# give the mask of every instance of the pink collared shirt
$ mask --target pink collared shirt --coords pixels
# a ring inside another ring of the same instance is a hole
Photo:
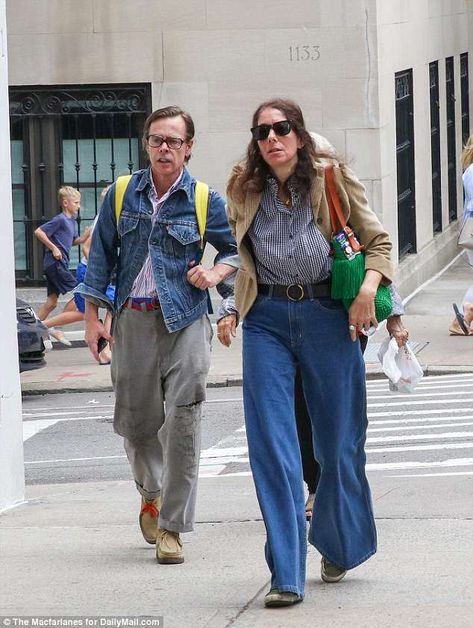
[[[135,280],[129,296],[139,298],[154,297],[158,296],[155,283],[150,256],[148,253],[142,268]],[[149,197],[153,207],[152,224],[154,224],[159,211],[164,202],[166,201],[182,179],[183,169],[176,180],[164,194],[159,199],[152,176],[151,179],[152,184],[149,193]]]

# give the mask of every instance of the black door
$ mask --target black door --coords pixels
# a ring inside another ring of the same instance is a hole
[[[414,148],[413,85],[412,69],[395,74],[396,121],[397,184],[398,210],[398,232],[399,254],[400,258],[407,254],[416,252],[416,221],[415,188]]]
[[[42,283],[42,265],[43,248],[33,235],[35,229],[58,212],[57,189],[62,185],[74,185],[81,193],[80,232],[92,222],[98,210],[101,190],[114,181],[117,176],[135,170],[144,164],[144,156],[140,149],[141,133],[144,121],[150,110],[151,98],[150,85],[96,86],[62,86],[10,87],[10,108],[13,202],[16,268],[17,281],[32,284]],[[79,247],[72,247],[70,267],[75,268],[80,255]]]
[[[442,209],[441,186],[441,161],[440,138],[440,128],[439,73],[438,62],[436,61],[429,64],[430,88],[430,110],[431,132],[431,159],[432,181],[432,202],[433,232],[442,232]]]
[[[450,57],[446,59],[446,106],[447,128],[447,144],[448,166],[448,203],[449,223],[457,219],[457,174],[456,151],[456,135],[455,112],[455,92],[454,69],[454,58]]]
[[[461,105],[462,127],[462,137],[463,145],[465,145],[469,137],[470,133],[469,99],[469,78],[468,74],[469,70],[468,57],[468,53],[465,53],[460,56],[460,72],[461,94]]]

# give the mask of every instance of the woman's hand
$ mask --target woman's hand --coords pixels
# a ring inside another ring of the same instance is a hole
[[[358,294],[351,304],[348,313],[350,334],[352,341],[356,341],[358,336],[358,332],[365,328],[366,332],[371,326],[378,327],[378,322],[376,318],[374,300],[375,302],[376,293],[382,278],[382,274],[374,270],[370,269],[366,271],[364,280]]]
[[[357,296],[352,303],[348,312],[350,337],[354,341],[356,341],[358,337],[358,332],[365,328],[366,332],[372,326],[377,327],[378,323],[376,318],[374,301],[376,293],[374,295],[370,292],[364,291],[362,287]]]
[[[407,343],[409,334],[408,330],[404,328],[401,317],[402,316],[397,315],[388,317],[386,323],[386,328],[389,333],[391,337],[394,337],[399,347],[403,346]]]
[[[229,347],[232,341],[232,337],[236,337],[237,317],[233,314],[224,317],[219,320],[217,324],[217,336],[219,340],[224,346]]]

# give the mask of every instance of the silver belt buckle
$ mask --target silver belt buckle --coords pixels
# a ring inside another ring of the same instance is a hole
[[[298,284],[292,284],[286,287],[286,295],[289,300],[297,302],[298,301],[302,300],[304,297],[304,290],[302,285]],[[299,296],[291,296],[290,291],[294,288],[295,288],[299,290]]]

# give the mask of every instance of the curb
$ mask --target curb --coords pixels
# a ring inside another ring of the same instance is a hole
[[[99,385],[85,385],[79,382],[77,386],[69,385],[60,388],[49,383],[37,383],[33,385],[22,384],[22,396],[28,396],[52,394],[92,392],[113,392],[113,388],[111,384]],[[424,376],[435,376],[473,373],[473,366],[454,365],[436,366],[423,366]],[[237,387],[242,386],[243,381],[241,377],[215,379],[207,383],[207,389],[216,388]],[[379,368],[366,372],[366,381],[387,379],[385,373]]]

